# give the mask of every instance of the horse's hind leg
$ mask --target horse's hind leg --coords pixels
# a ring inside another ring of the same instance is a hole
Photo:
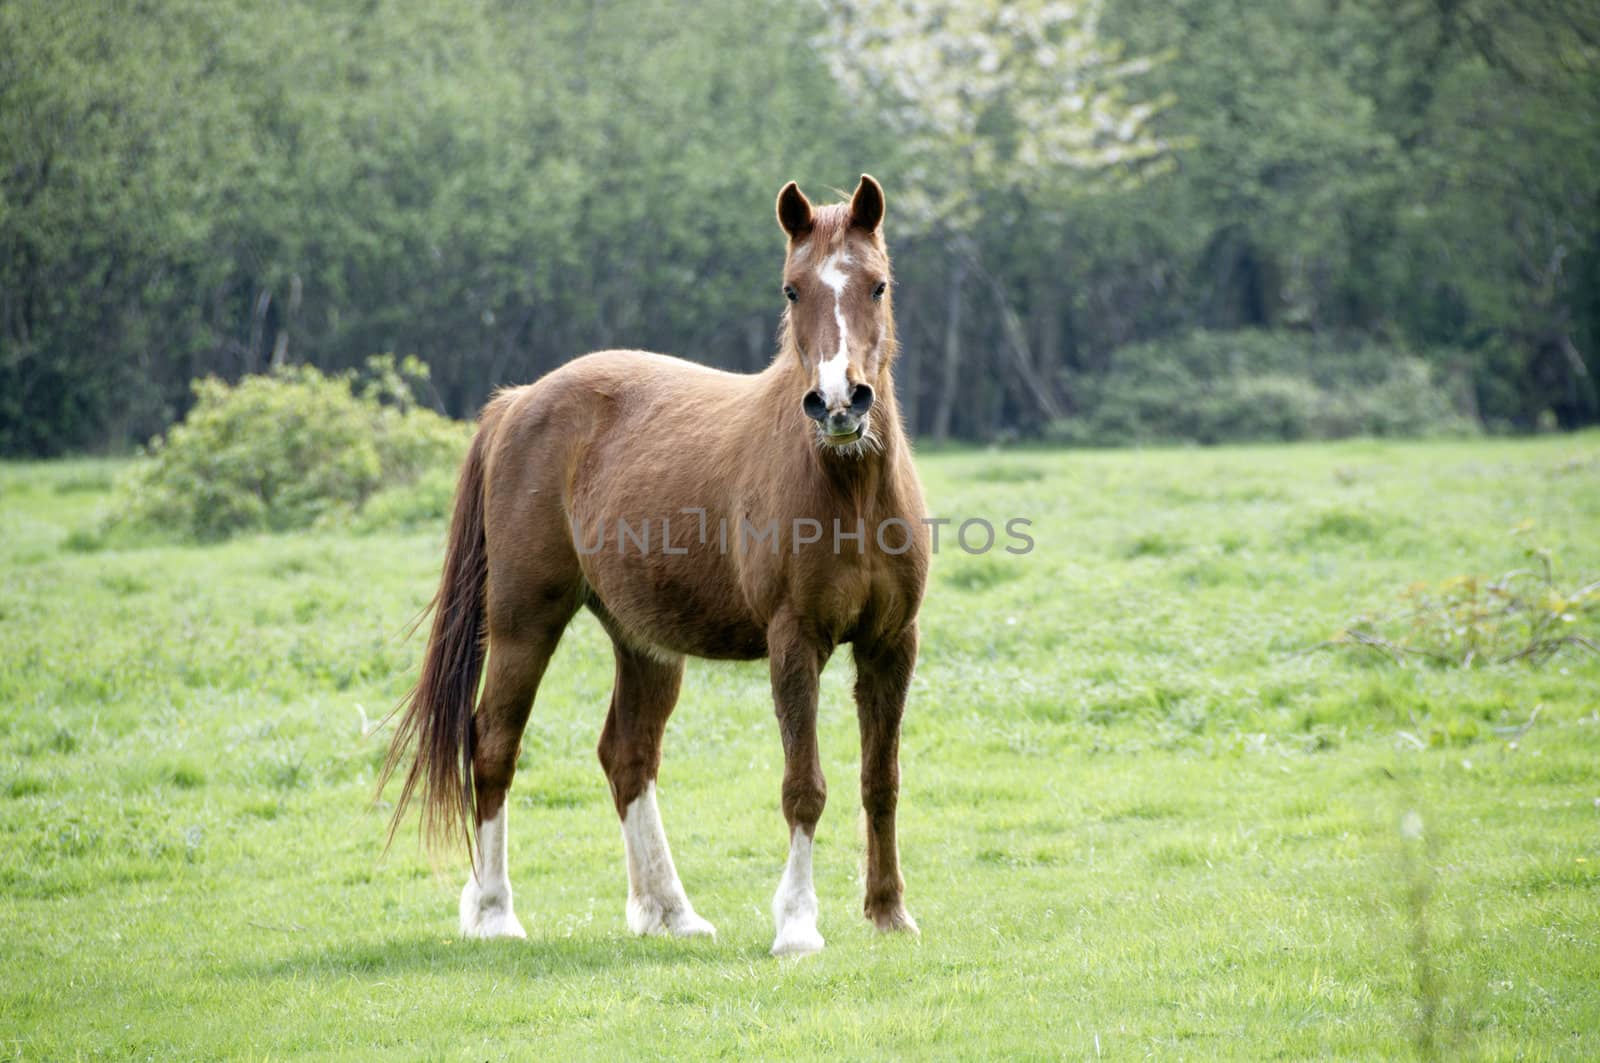
[[[514,774],[523,733],[540,680],[574,606],[559,604],[549,615],[496,632],[492,619],[485,687],[474,717],[473,773],[477,816],[474,868],[463,889],[460,901],[460,928],[464,938],[525,937],[525,933],[514,912],[507,866],[507,794]]]
[[[636,934],[715,935],[714,926],[696,914],[678,877],[658,810],[655,785],[665,725],[675,705],[684,671],[681,657],[666,662],[615,641],[616,677],[612,700],[598,749],[622,825],[629,885],[626,913],[629,927]]]

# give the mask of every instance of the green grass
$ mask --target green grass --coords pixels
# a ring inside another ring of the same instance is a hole
[[[550,670],[528,729],[511,809],[511,871],[527,942],[462,943],[453,925],[462,867],[432,870],[409,836],[382,856],[383,812],[367,805],[385,737],[362,734],[407,688],[422,647],[401,634],[434,590],[442,530],[253,537],[209,547],[106,548],[91,531],[118,466],[86,461],[0,468],[0,1057],[625,1057],[1368,1058],[1597,1058],[1600,1049],[1600,657],[1563,654],[1542,667],[1402,668],[1351,648],[1308,652],[1358,614],[1392,608],[1410,583],[1521,565],[1517,523],[1530,519],[1567,584],[1600,577],[1600,438],[1091,453],[945,453],[922,461],[931,504],[941,515],[1032,518],[1031,555],[940,553],[924,613],[924,648],[903,743],[902,853],[921,940],[875,937],[859,917],[857,740],[843,655],[825,676],[821,728],[832,802],[819,831],[817,879],[827,950],[798,964],[771,960],[768,906],[786,851],[778,800],[781,757],[763,665],[691,664],[660,777],[663,811],[690,897],[721,932],[715,943],[633,939],[626,931],[620,835],[593,749],[610,686],[610,649],[592,620],[575,622]]]

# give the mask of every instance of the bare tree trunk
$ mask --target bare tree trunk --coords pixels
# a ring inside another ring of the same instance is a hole
[[[941,442],[948,440],[956,396],[961,352],[960,336],[963,302],[963,288],[967,271],[967,263],[965,255],[955,255],[946,289],[947,309],[942,368],[933,427],[933,438]]]
[[[290,292],[284,316],[277,333],[270,365],[271,369],[275,371],[287,363],[291,328],[301,305],[303,288],[301,277],[296,273],[291,275]]]
[[[1039,373],[1034,364],[1025,328],[1011,304],[1004,287],[995,277],[984,274],[994,296],[1009,350],[1016,370],[1037,412],[1047,424],[1062,418],[1062,408],[1056,397],[1052,381]]]
[[[1052,375],[1041,374],[1036,366],[1026,328],[1013,307],[1006,286],[983,266],[977,246],[969,238],[962,236],[953,241],[953,250],[960,267],[956,277],[963,281],[969,271],[988,287],[993,297],[1004,340],[999,346],[1009,357],[1011,369],[1020,384],[1018,393],[1024,403],[1033,407],[1036,418],[1047,425],[1063,418],[1063,408],[1057,396]],[[951,333],[947,331],[945,393],[940,395],[942,422],[947,429],[946,405],[954,401],[951,358],[958,356],[950,350]],[[937,438],[945,438],[935,430]],[[997,366],[1004,373],[1004,364]]]
[[[257,295],[252,314],[250,338],[245,369],[245,374],[254,374],[259,371],[262,342],[266,315],[271,302],[271,293],[263,288]]]
[[[1053,264],[1052,276],[1038,278],[1032,286],[1031,302],[1032,333],[1036,339],[1037,363],[1041,376],[1050,381],[1058,379],[1061,369],[1062,355],[1061,302],[1061,276],[1066,272],[1059,264]]]
[[[905,372],[897,376],[899,405],[903,413],[903,419],[907,432],[915,437],[919,429],[923,370],[923,358],[914,357],[904,363]]]
[[[491,346],[491,355],[484,376],[478,381],[473,400],[480,403],[497,388],[516,382],[507,379],[513,360],[522,349],[522,336],[534,319],[538,308],[530,304],[515,319],[502,325]],[[448,408],[437,388],[433,388],[436,407],[440,412],[452,415],[460,415],[455,410]]]

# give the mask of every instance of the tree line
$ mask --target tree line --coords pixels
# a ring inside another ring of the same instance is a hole
[[[787,4],[757,0],[666,3],[288,0],[274,5],[217,5],[201,0],[127,0],[102,6],[6,0],[0,10],[0,374],[0,454],[129,446],[161,431],[188,408],[194,378],[237,378],[291,362],[344,370],[386,351],[423,359],[441,411],[469,417],[488,392],[601,346],[648,346],[740,371],[767,364],[782,303],[773,195],[792,176],[819,200],[871,170],[888,188],[906,413],[921,436],[1084,438],[1115,376],[1204,336],[1263,330],[1317,363],[1375,349],[1420,362],[1465,414],[1489,428],[1575,427],[1600,419],[1600,11],[1581,0],[1154,0]]]

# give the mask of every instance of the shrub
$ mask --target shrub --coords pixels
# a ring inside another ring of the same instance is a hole
[[[1104,373],[1076,378],[1071,387],[1083,415],[1054,425],[1052,434],[1065,441],[1099,444],[1179,442],[1211,443],[1383,436],[1452,434],[1475,430],[1474,421],[1457,409],[1427,363],[1413,355],[1369,343],[1345,348],[1319,336],[1263,331],[1202,332],[1125,347],[1114,352]]]
[[[335,515],[356,513],[378,490],[413,483],[430,470],[451,468],[460,458],[465,442],[463,427],[415,404],[413,389],[427,373],[414,358],[397,365],[391,356],[372,359],[360,384],[351,374],[328,376],[311,367],[291,367],[269,375],[248,377],[233,386],[213,377],[195,382],[196,404],[183,421],[149,445],[147,457],[120,482],[111,527],[203,540],[221,539],[238,532],[302,528]]]
[[[1522,552],[1537,565],[1513,570],[1494,580],[1475,575],[1460,575],[1438,582],[1414,582],[1401,593],[1402,609],[1395,614],[1362,616],[1323,646],[1360,648],[1377,652],[1381,657],[1402,665],[1408,660],[1465,668],[1477,664],[1540,663],[1566,650],[1600,653],[1600,580],[1591,580],[1578,587],[1562,587],[1557,581],[1550,550],[1529,542]],[[1534,527],[1527,520],[1511,531],[1521,537]]]
[[[454,495],[456,476],[454,468],[440,467],[426,471],[414,481],[384,488],[371,496],[361,508],[353,526],[359,532],[412,528],[430,525],[442,525],[448,520]]]

